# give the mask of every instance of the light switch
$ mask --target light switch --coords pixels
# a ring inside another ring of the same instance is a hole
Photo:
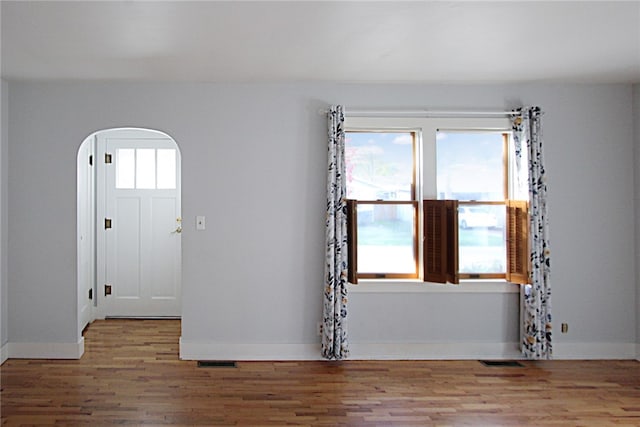
[[[196,219],[196,229],[199,230],[205,230],[205,216],[197,216]]]

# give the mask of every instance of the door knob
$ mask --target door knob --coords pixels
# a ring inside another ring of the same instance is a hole
[[[174,232],[179,234],[180,233],[182,232],[182,227],[180,226],[178,226],[175,230]]]

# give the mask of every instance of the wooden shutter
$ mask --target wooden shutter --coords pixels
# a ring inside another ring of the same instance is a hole
[[[440,283],[459,283],[458,274],[458,221],[457,216],[458,204],[457,200],[423,200],[424,233],[423,240],[424,244],[423,255],[424,281]]]
[[[529,244],[528,246],[529,223],[528,202],[524,201],[519,201],[507,200],[507,267],[506,280],[513,283],[521,284],[525,284],[529,283]]]
[[[348,260],[348,281],[353,284],[358,284],[357,271],[357,200],[347,200],[347,238]]]

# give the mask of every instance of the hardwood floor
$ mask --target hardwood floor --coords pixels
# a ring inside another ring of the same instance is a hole
[[[348,361],[339,363],[323,362],[238,362],[236,368],[198,368],[196,361],[178,361],[179,320],[107,320],[94,322],[86,332],[85,353],[82,359],[73,361],[9,360],[1,368],[1,395],[2,425],[86,425],[97,426],[120,425],[243,425],[376,426],[380,425],[497,426],[640,426],[640,363],[633,361],[570,361],[524,362],[525,367],[487,367],[477,361]]]

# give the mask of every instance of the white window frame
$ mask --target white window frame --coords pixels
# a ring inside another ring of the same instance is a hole
[[[436,135],[438,130],[470,131],[512,132],[509,117],[355,117],[347,114],[345,121],[345,132],[385,131],[394,132],[415,132],[416,144],[416,196],[419,202],[419,216],[418,221],[419,235],[421,235],[423,226],[422,209],[422,199],[437,199],[436,148]],[[514,285],[503,279],[462,279],[460,285],[445,285],[425,282],[420,279],[390,279],[360,279],[358,285],[350,285],[350,290],[357,292],[432,292],[450,291],[464,293],[489,292],[518,292],[518,285]],[[423,260],[423,244],[418,244],[418,262],[419,278],[424,277]],[[510,192],[513,184],[512,159],[509,151],[509,165],[507,178]]]

